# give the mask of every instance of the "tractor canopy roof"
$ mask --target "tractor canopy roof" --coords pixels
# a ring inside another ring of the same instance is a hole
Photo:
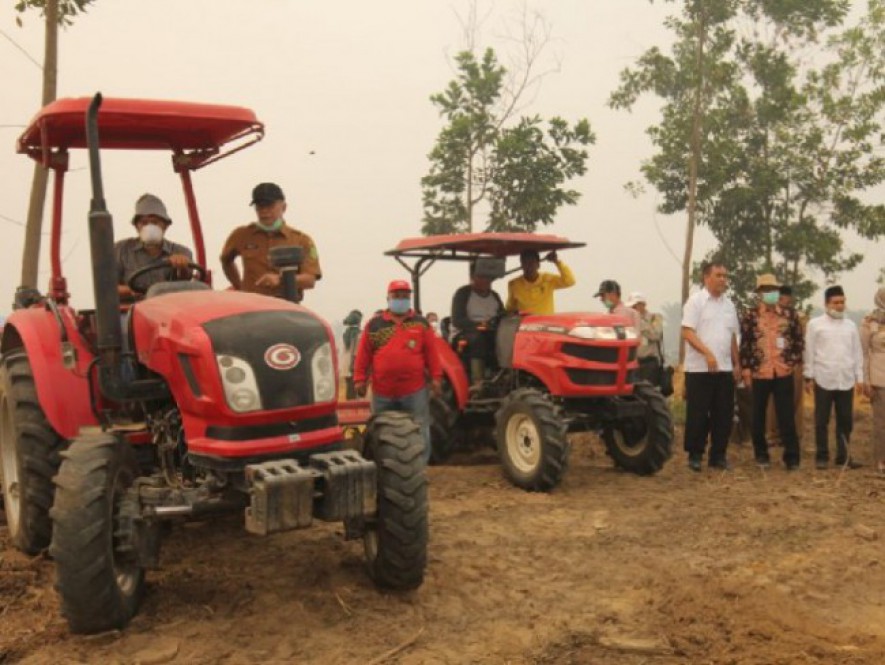
[[[484,255],[502,257],[517,255],[528,249],[534,249],[540,253],[569,248],[584,247],[586,243],[574,242],[560,236],[522,232],[524,233],[470,233],[427,236],[402,239],[394,249],[385,252],[386,255],[398,257],[431,257],[437,259],[463,259],[465,255]]]
[[[261,139],[264,129],[252,110],[242,107],[174,101],[112,98],[103,98],[98,117],[100,144],[102,149],[167,150],[180,154],[187,153],[205,156],[217,154],[223,145],[249,137],[247,145]],[[85,116],[91,97],[59,99],[42,108],[31,121],[17,141],[17,151],[45,163],[50,151],[86,147]],[[202,165],[207,160],[196,160]],[[228,150],[235,151],[246,145]]]

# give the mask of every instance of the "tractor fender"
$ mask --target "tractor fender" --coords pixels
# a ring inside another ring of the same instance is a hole
[[[85,344],[77,328],[74,313],[69,307],[59,306],[58,311],[67,333],[67,338],[76,356],[75,366],[71,369],[65,368],[62,353],[62,335],[58,320],[52,312],[40,305],[15,311],[6,320],[0,345],[4,356],[21,348],[26,352],[33,374],[39,403],[52,428],[63,438],[71,439],[77,436],[81,427],[98,424],[90,406],[87,372],[93,357],[91,350]]]
[[[463,410],[468,400],[469,382],[460,358],[444,339],[437,337],[435,347],[439,357],[444,376],[449,381],[457,402],[458,409]]]

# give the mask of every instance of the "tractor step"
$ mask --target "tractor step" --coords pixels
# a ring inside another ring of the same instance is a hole
[[[327,521],[337,521],[369,515],[375,511],[376,477],[376,465],[365,459],[355,451],[345,450],[313,455],[303,467],[298,461],[290,459],[277,460],[246,466],[245,473],[250,495],[250,504],[245,513],[245,526],[247,531],[260,535],[309,527],[314,517]]]

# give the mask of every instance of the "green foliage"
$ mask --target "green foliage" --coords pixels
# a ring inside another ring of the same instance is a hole
[[[66,26],[72,24],[74,17],[81,13],[85,13],[88,5],[96,0],[58,0],[58,24]],[[47,0],[16,0],[15,5],[15,10],[20,13],[24,13],[30,9],[39,9],[41,16],[45,15]],[[17,16],[16,21],[21,26],[21,18]]]
[[[484,202],[489,210],[485,229],[492,231],[534,230],[537,226],[551,223],[559,207],[576,203],[580,195],[577,191],[564,187],[567,181],[586,172],[587,146],[596,140],[585,118],[572,125],[558,116],[545,122],[538,116],[523,117],[505,127],[509,113],[504,97],[505,68],[498,64],[494,50],[487,49],[479,61],[472,52],[464,51],[455,56],[458,75],[443,91],[430,97],[446,122],[428,156],[431,163],[429,173],[421,179],[424,209],[423,232],[428,235],[469,231],[474,229],[474,213],[479,203]]]
[[[870,0],[868,13],[858,25],[839,31],[850,3],[844,0],[696,0],[684,3],[682,16],[669,21],[678,38],[671,55],[652,48],[633,67],[622,74],[621,84],[609,99],[612,107],[629,109],[642,94],[652,92],[665,100],[660,123],[648,130],[657,152],[641,166],[644,177],[663,194],[662,211],[671,214],[686,210],[688,195],[688,164],[691,111],[688,101],[701,85],[703,117],[702,156],[699,166],[697,220],[711,229],[719,244],[710,252],[726,259],[737,296],[752,292],[757,273],[774,272],[782,281],[792,284],[799,300],[813,293],[821,278],[828,283],[859,264],[863,257],[845,246],[846,231],[871,239],[885,236],[885,207],[864,202],[863,193],[885,181],[883,114],[885,107],[885,11],[882,0]],[[700,8],[706,10],[707,51],[701,72],[691,54],[696,51]]]

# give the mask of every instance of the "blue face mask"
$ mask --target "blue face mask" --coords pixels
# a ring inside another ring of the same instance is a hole
[[[772,291],[768,292],[762,292],[762,300],[764,304],[769,305],[773,305],[777,304],[780,295],[778,291]]]
[[[411,302],[410,298],[388,298],[388,307],[391,312],[398,315],[405,314],[411,309]]]

